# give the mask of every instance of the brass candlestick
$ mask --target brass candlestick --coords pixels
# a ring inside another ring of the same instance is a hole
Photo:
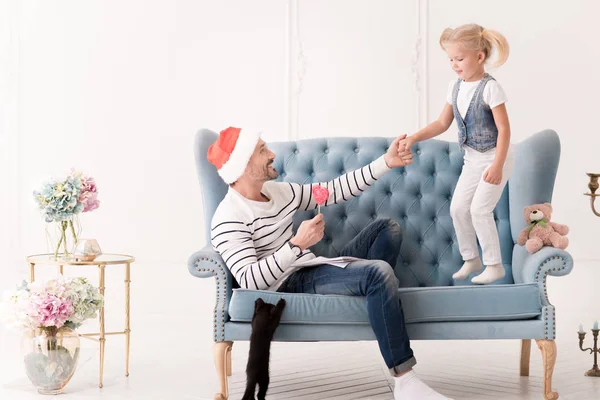
[[[592,329],[594,339],[594,343],[593,348],[589,348],[583,349],[583,343],[585,338],[586,332],[578,332],[579,338],[579,346],[582,351],[590,351],[590,354],[594,354],[594,363],[592,369],[588,370],[585,374],[585,376],[600,377],[600,369],[598,366],[597,357],[600,350],[597,345],[598,345],[598,337],[600,329]]]
[[[599,187],[598,179],[600,176],[600,174],[594,173],[587,173],[587,174],[590,178],[590,183],[589,181],[588,188],[590,189],[590,193],[585,193],[584,195],[590,196],[590,202],[592,210],[595,215],[600,217],[600,212],[597,211],[594,204],[596,197],[600,196],[600,194],[596,194],[596,192]]]

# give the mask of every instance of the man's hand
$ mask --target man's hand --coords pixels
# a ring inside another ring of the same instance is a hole
[[[384,157],[386,163],[389,168],[394,168],[408,165],[412,163],[413,161],[412,153],[410,151],[410,147],[401,150],[400,145],[401,141],[406,140],[407,135],[403,134],[395,139],[390,146]]]
[[[299,246],[303,250],[319,242],[323,238],[324,232],[324,227],[323,214],[319,214],[310,220],[306,220],[301,223],[295,236],[289,241],[293,244]]]
[[[483,176],[484,181],[490,184],[497,185],[501,184],[502,178],[502,166],[496,165],[497,164],[492,164],[485,172]]]

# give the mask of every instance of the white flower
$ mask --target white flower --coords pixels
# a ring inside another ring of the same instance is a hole
[[[19,288],[11,291],[4,292],[4,301],[0,305],[0,319],[6,323],[11,328],[27,328],[35,326],[34,317],[30,311],[30,305],[29,301],[30,295],[30,291]]]

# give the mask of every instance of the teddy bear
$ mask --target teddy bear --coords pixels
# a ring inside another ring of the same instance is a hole
[[[535,253],[544,246],[552,246],[557,248],[564,249],[568,246],[568,238],[564,236],[569,232],[568,226],[552,222],[551,219],[553,209],[550,203],[536,204],[524,208],[524,216],[528,226],[521,231],[517,241],[520,246],[524,245],[529,253]]]

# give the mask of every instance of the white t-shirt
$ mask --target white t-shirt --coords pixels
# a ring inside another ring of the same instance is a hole
[[[507,97],[503,89],[496,80],[490,79],[486,84],[483,91],[483,101],[492,109],[506,102],[507,101]],[[461,82],[457,99],[457,105],[460,115],[464,118],[470,103],[477,88],[481,80],[471,82]],[[447,98],[447,102],[452,105],[454,87],[457,81],[453,79],[448,86]]]

